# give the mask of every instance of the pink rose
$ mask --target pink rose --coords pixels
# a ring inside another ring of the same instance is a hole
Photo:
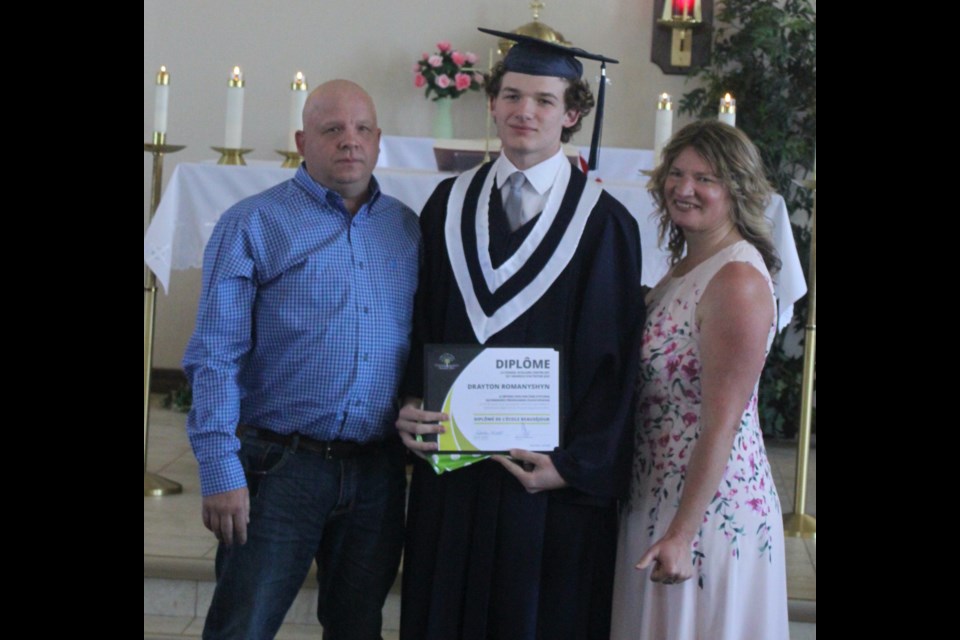
[[[420,72],[421,65],[419,62],[415,62],[413,66],[412,70],[415,74],[416,73]]]
[[[465,55],[465,59],[468,64],[472,65],[476,63],[478,59],[477,55],[473,53],[469,52],[468,51]]]
[[[441,74],[437,76],[436,81],[437,86],[441,88],[447,88],[450,84],[450,78],[445,74]]]
[[[420,73],[416,73],[414,79],[414,84],[416,88],[422,88],[426,83],[426,78]]]
[[[442,58],[438,55],[433,55],[428,58],[428,64],[432,67],[436,68],[442,66]]]
[[[455,86],[458,91],[463,91],[469,88],[471,84],[471,79],[470,75],[463,73],[457,73],[455,77]]]
[[[428,59],[430,54],[426,52],[423,52],[422,55],[422,60],[426,60]]]
[[[451,58],[455,65],[459,67],[463,65],[466,60],[466,58],[464,54],[458,51],[451,52]]]
[[[452,47],[450,42],[446,40],[443,40],[439,42],[438,41],[437,46],[438,50],[442,53],[449,51]]]

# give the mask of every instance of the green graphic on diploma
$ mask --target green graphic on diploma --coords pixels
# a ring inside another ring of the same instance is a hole
[[[434,437],[441,453],[497,453],[515,449],[543,452],[550,452],[560,445],[561,421],[559,397],[560,379],[560,359],[558,350],[547,347],[489,347],[450,345],[427,345],[425,351],[425,409],[445,412],[450,420],[444,424],[445,432]]]

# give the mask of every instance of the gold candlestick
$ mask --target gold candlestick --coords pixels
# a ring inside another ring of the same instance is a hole
[[[274,150],[285,158],[281,166],[283,168],[289,168],[298,169],[303,157],[296,151],[290,151]]]
[[[808,316],[805,332],[804,357],[802,377],[801,408],[797,453],[794,512],[784,516],[784,533],[789,536],[816,539],[816,518],[804,513],[805,509],[813,397],[813,385],[816,350],[816,179],[807,182],[805,186],[813,190],[814,196],[813,211],[811,215],[810,280],[808,296]]]
[[[219,165],[235,165],[246,166],[244,154],[252,152],[253,148],[238,148],[210,147],[221,155],[217,163]]]
[[[182,485],[159,475],[147,472],[150,402],[150,390],[156,317],[157,282],[155,274],[144,264],[144,376],[143,399],[143,428],[144,496],[161,497],[165,495],[182,493]],[[160,200],[162,182],[163,160],[164,153],[173,153],[186,148],[182,145],[165,145],[165,133],[153,132],[153,143],[144,143],[144,151],[153,154],[153,163],[150,214],[151,223]]]

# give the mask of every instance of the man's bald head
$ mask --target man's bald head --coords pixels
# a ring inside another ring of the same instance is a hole
[[[296,135],[298,151],[304,158],[307,171],[312,178],[323,186],[340,194],[354,213],[366,199],[370,177],[378,159],[380,135],[374,104],[367,92],[354,82],[342,79],[329,81],[317,87],[307,99],[303,114],[304,130]]]

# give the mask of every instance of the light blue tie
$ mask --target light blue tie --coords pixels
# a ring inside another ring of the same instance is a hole
[[[504,205],[511,231],[516,231],[524,222],[522,197],[523,191],[523,187],[526,182],[525,176],[522,172],[518,171],[508,177],[509,187]]]

